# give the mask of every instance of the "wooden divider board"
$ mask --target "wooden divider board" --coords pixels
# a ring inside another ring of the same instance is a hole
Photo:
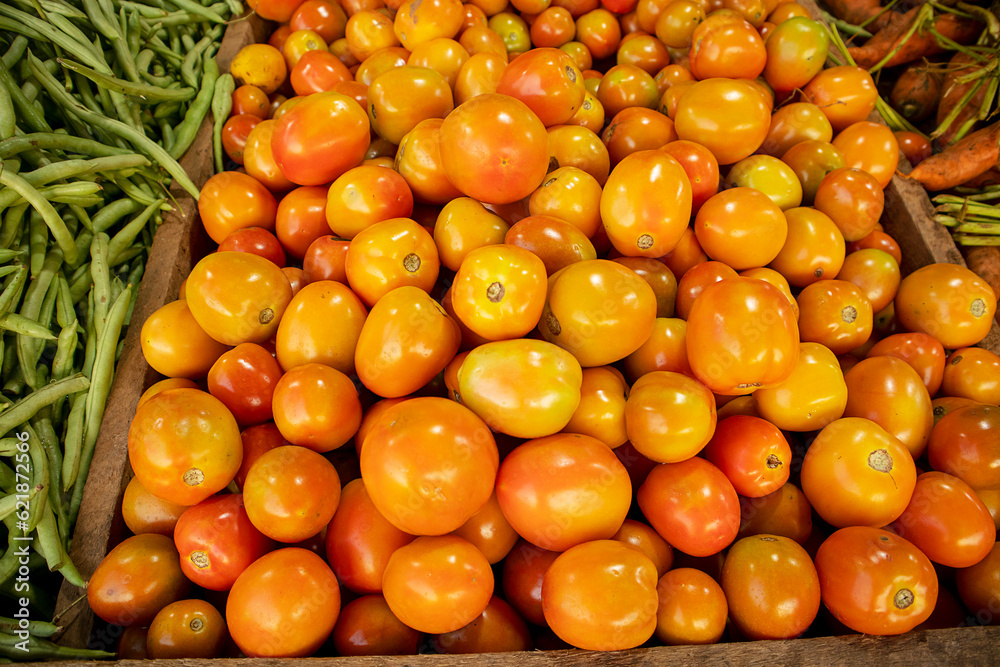
[[[997,664],[996,650],[1000,643],[1000,627],[972,627],[912,632],[896,637],[846,636],[774,641],[738,642],[705,646],[658,647],[606,653],[566,650],[459,656],[436,655],[304,659],[313,667],[402,667],[408,665],[513,667],[607,665],[618,667],[665,662],[681,667],[700,665],[763,666],[778,664],[833,665],[875,663],[878,667],[951,664],[968,666]],[[108,402],[73,539],[71,556],[82,574],[88,578],[112,545],[125,533],[120,511],[122,494],[132,475],[127,456],[127,432],[141,393],[159,377],[144,360],[139,343],[140,324],[159,307],[175,298],[180,284],[208,243],[197,221],[197,203],[175,187],[178,209],[167,216],[156,234]],[[933,262],[965,263],[947,230],[933,222],[931,202],[921,185],[897,175],[886,190],[886,209],[881,223],[902,247],[904,273]],[[81,589],[64,582],[56,606],[64,629],[58,643],[81,648],[89,644],[95,621]],[[230,24],[217,57],[221,71],[227,71],[236,52],[245,44],[267,40],[269,25],[255,16]],[[199,187],[213,174],[210,116],[181,163]],[[286,667],[292,659],[248,659],[119,661],[120,667],[231,667],[242,665]],[[1000,354],[1000,327],[995,322],[991,334],[980,345]],[[63,661],[45,664],[69,667],[94,664],[83,661]],[[818,17],[819,11],[813,0],[798,0]],[[114,651],[113,643],[90,646]]]

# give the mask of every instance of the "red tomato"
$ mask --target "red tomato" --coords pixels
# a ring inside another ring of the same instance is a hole
[[[342,446],[352,438],[360,426],[362,415],[362,405],[353,381],[341,371],[321,363],[308,363],[291,369],[282,375],[274,387],[272,402],[274,421],[283,437],[291,443],[320,452],[327,452]]]
[[[234,480],[238,487],[242,489],[247,475],[253,463],[263,454],[272,449],[290,444],[281,434],[274,422],[269,422],[250,427],[241,432],[241,436],[243,447],[243,460],[240,468]]]
[[[332,635],[333,646],[340,656],[352,656],[415,655],[420,647],[423,639],[423,634],[403,624],[392,612],[382,595],[365,595],[351,601],[342,608]]]
[[[625,468],[605,444],[589,436],[565,433],[528,441],[515,448],[504,460],[497,475],[496,488],[497,498],[504,515],[520,536],[539,547],[554,551],[562,551],[586,541],[611,538],[618,531],[626,517],[632,499],[632,488]]]
[[[692,198],[692,213],[697,213],[706,200],[718,192],[719,184],[719,164],[712,152],[702,145],[692,141],[676,140],[663,145],[659,150],[675,158],[686,172],[691,186]]]
[[[812,533],[813,524],[811,506],[802,491],[794,484],[788,482],[779,489],[765,496],[754,498],[740,497],[741,525],[738,537],[744,537],[762,534],[778,535],[790,538],[804,545]]]
[[[163,608],[150,623],[147,635],[147,657],[154,659],[208,658],[223,657],[222,653],[229,639],[225,621],[220,612],[208,602],[198,599],[189,599],[174,602]]]
[[[758,417],[742,415],[733,415],[718,422],[715,432],[704,451],[705,457],[721,469],[741,496],[758,497],[766,495],[778,489],[788,480],[792,455],[788,442],[778,428],[769,422]]]
[[[248,252],[264,257],[280,267],[284,267],[286,260],[285,252],[276,236],[266,229],[255,227],[249,227],[233,231],[220,243],[218,251],[223,252],[227,251]]]
[[[174,540],[180,555],[181,568],[190,580],[200,586],[211,590],[228,591],[241,573],[253,562],[274,548],[274,542],[259,531],[251,522],[244,507],[243,494],[229,494],[209,498],[190,508],[181,515],[174,532]]]
[[[975,403],[957,408],[940,418],[933,428],[927,449],[929,462],[934,469],[957,476],[975,489],[1000,489],[1000,407]]]
[[[652,527],[645,523],[627,518],[612,539],[622,542],[635,548],[650,558],[656,567],[657,573],[660,577],[673,566],[674,560],[673,549]]]
[[[556,48],[536,48],[509,63],[498,80],[496,92],[513,97],[526,104],[546,127],[567,123],[582,105],[584,97],[583,76],[569,55]]]
[[[253,343],[243,343],[221,355],[208,373],[208,391],[226,405],[240,426],[256,424],[270,420],[272,416],[272,396],[276,385],[282,374],[281,368],[272,354],[265,348]]]
[[[731,544],[737,535],[740,521],[738,496],[732,484],[716,466],[704,459],[695,457],[676,463],[664,463],[654,467],[638,490],[638,503],[647,520],[667,542],[677,549],[692,556],[708,556],[718,553]]]
[[[527,624],[509,604],[495,595],[480,616],[462,628],[451,632],[439,634],[431,638],[430,645],[436,652],[448,654],[469,654],[523,651],[533,649],[533,644]]]
[[[548,568],[560,553],[543,549],[521,539],[502,562],[502,585],[505,598],[519,613],[527,621],[535,625],[546,625],[542,605],[542,588],[544,576]]]
[[[466,539],[479,549],[492,565],[502,561],[518,541],[519,535],[513,528],[500,507],[495,490],[484,506],[457,529],[450,533]]]
[[[325,642],[332,632],[341,608],[341,597],[337,579],[322,558],[303,548],[289,547],[274,551],[258,559],[243,572],[232,587],[226,603],[226,617],[230,634],[242,652],[249,657],[299,657],[311,655]]]
[[[659,603],[657,618],[656,637],[668,645],[709,644],[718,642],[724,633],[728,616],[728,605],[722,588],[709,574],[693,568],[675,568],[662,575],[657,585]]]
[[[899,358],[907,362],[919,374],[931,397],[936,396],[942,384],[946,365],[946,353],[940,342],[928,334],[918,333],[901,333],[888,336],[878,341],[867,353],[866,357],[887,355]]]

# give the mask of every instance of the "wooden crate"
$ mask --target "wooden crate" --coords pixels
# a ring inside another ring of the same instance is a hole
[[[705,646],[658,647],[606,653],[577,650],[561,650],[467,656],[430,655],[360,658],[306,658],[308,665],[343,667],[477,665],[508,667],[551,665],[560,667],[590,664],[626,666],[663,662],[681,666],[711,664],[755,666],[773,664],[876,664],[882,667],[897,665],[1000,665],[995,649],[1000,645],[1000,627],[974,627],[921,631],[894,637],[851,635],[777,641],[738,642]],[[160,306],[174,299],[180,284],[209,243],[198,221],[196,201],[175,190],[179,206],[157,231],[114,382],[74,534],[71,555],[84,577],[90,576],[106,553],[128,533],[121,518],[121,498],[132,473],[128,462],[127,434],[140,394],[160,377],[144,361],[139,342],[140,323]],[[933,222],[931,201],[920,185],[896,175],[887,189],[883,225],[902,247],[904,273],[933,262],[965,263],[947,230]],[[117,634],[91,635],[100,626],[86,602],[84,589],[63,583],[56,607],[65,630],[57,640],[62,645],[113,650]],[[266,40],[270,26],[254,16],[231,24],[217,56],[221,71],[228,71],[229,63],[242,45]],[[210,117],[181,163],[200,187],[213,173]],[[266,664],[262,659],[238,659],[120,662],[155,667],[228,667]],[[1000,354],[1000,327],[997,323],[981,346]],[[817,15],[818,10],[811,0],[799,0]],[[291,660],[271,660],[266,665],[291,665]],[[85,661],[63,661],[55,664],[78,665]]]

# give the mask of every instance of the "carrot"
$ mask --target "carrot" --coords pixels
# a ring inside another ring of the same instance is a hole
[[[982,62],[962,52],[956,52],[949,62],[943,85],[940,103],[938,107],[936,120],[938,129],[932,136],[936,137],[941,146],[946,146],[952,143],[958,133],[967,125],[974,127],[981,107],[989,90],[985,76],[963,81],[961,80],[984,66]]]
[[[989,126],[969,135],[960,141],[950,146],[943,151],[924,160],[911,171],[908,176],[924,185],[927,190],[936,191],[948,189],[962,184],[996,166],[1000,161],[1000,120]]]
[[[921,58],[941,53],[945,50],[938,42],[936,34],[960,44],[966,44],[976,39],[982,30],[982,23],[976,19],[962,17],[949,13],[942,13],[935,17],[930,28],[926,24],[926,18],[930,16],[930,5],[924,5],[908,12],[906,16],[913,14],[912,19],[896,33],[898,23],[888,26],[874,35],[865,45],[858,47],[849,47],[848,51],[858,65],[871,71],[885,67],[891,67],[912,62]],[[883,36],[886,31],[891,29],[891,32]]]
[[[889,99],[890,103],[903,117],[912,122],[919,122],[930,116],[938,107],[938,103],[941,97],[942,83],[942,76],[936,72],[931,71],[926,64],[912,65],[903,71],[892,88]]]
[[[1000,296],[1000,246],[975,246],[966,248],[964,253],[967,266],[989,284],[997,295]]]
[[[991,186],[1000,185],[1000,167],[994,167],[961,184],[964,187],[979,190]]]
[[[851,24],[859,25],[868,21],[878,14],[882,8],[879,0],[826,0],[826,4],[829,8],[832,15]]]

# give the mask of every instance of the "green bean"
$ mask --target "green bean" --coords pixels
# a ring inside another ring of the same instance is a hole
[[[0,329],[13,332],[19,335],[44,340],[56,340],[56,337],[45,327],[36,321],[28,319],[23,316],[16,313],[8,313],[0,317]]]
[[[0,61],[5,68],[9,69],[19,62],[23,56],[29,44],[28,38],[24,35],[18,34],[12,41],[7,51],[3,55]]]
[[[55,304],[58,293],[58,283],[53,279],[45,296],[38,318],[34,323],[43,326],[41,327],[51,335],[50,330],[55,308]],[[54,334],[52,338],[46,340],[55,340]],[[40,347],[44,347],[43,343]]]
[[[135,97],[145,103],[154,101],[173,100],[186,101],[194,97],[196,93],[196,88],[166,89],[151,85],[123,80],[110,75],[104,74],[79,63],[64,59],[58,59],[58,62],[68,69],[85,77],[102,87],[131,97]]]
[[[131,299],[132,285],[125,288],[109,311],[103,334],[98,341],[93,370],[91,374],[92,385],[88,392],[83,447],[80,458],[78,478],[85,480],[92,460],[100,426],[104,413],[114,371],[116,351],[127,308]],[[84,484],[75,484],[73,491],[69,515],[70,523],[75,523],[82,497]],[[4,416],[0,412],[0,420]]]
[[[53,636],[59,632],[62,628],[52,623],[42,621],[30,620],[26,624],[29,635],[42,638],[48,638]],[[22,628],[23,623],[21,619],[6,618],[0,617],[0,632],[12,634]]]
[[[217,81],[212,103],[213,125],[213,149],[215,169],[217,173],[224,171],[224,153],[222,145],[222,129],[232,110],[232,95],[235,89],[235,80],[231,73],[227,72],[220,75]]]
[[[17,443],[20,441],[16,438],[0,438],[0,457],[12,457],[16,455],[17,451]]]
[[[4,519],[15,513],[18,503],[24,501],[16,494],[9,494],[0,499],[0,519]],[[38,487],[31,487],[27,494],[27,499],[30,508],[30,501],[33,500],[38,491],[43,490]],[[13,442],[18,442],[15,438]]]
[[[62,545],[68,544],[70,538],[68,517],[61,496],[62,481],[61,476],[63,454],[60,442],[51,420],[51,406],[43,409],[35,419],[33,424],[48,459],[49,473],[48,504],[55,516],[59,539]]]
[[[108,242],[107,249],[108,263],[113,266],[120,262],[119,257],[124,251],[135,239],[164,202],[164,199],[158,199],[149,205],[138,215],[126,225]]]
[[[9,281],[0,295],[0,315],[8,313],[15,304],[20,302],[21,295],[27,282],[29,272],[28,268],[22,265],[15,273]]]
[[[32,503],[29,509],[29,516],[26,529],[24,529],[24,535],[28,535],[35,529],[42,518],[48,503],[48,496],[47,491],[49,484],[49,478],[48,461],[41,443],[30,424],[26,420],[22,427],[27,436],[28,451],[31,463],[31,484],[47,492],[37,496],[36,502]]]
[[[127,43],[130,62],[134,62],[141,48],[141,18],[138,12],[133,10],[125,17],[125,8],[120,9],[124,24],[123,31]]]
[[[51,507],[47,507],[37,527],[37,539],[34,543],[35,548],[41,551],[47,562],[50,571],[59,571],[69,583],[79,587],[86,587],[86,581],[81,575],[65,550],[63,542],[59,534],[56,519]]]
[[[71,299],[75,305],[87,296],[90,291],[91,281],[89,270],[89,262],[77,267],[77,270],[84,269],[82,273],[74,273],[73,277],[69,279]]]
[[[45,186],[36,190],[39,194],[51,203],[74,204],[82,206],[91,206],[103,202],[103,197],[95,196],[103,190],[102,186],[98,183],[83,181],[77,181],[70,183],[63,183]],[[22,200],[15,200],[18,204]],[[64,219],[59,219],[65,224]]]
[[[180,103],[176,102],[169,102],[158,105],[153,114],[154,120],[169,119],[178,115],[181,109]]]
[[[53,248],[48,252],[42,269],[28,288],[21,310],[21,315],[31,320],[37,320],[41,310],[42,303],[56,272],[62,263],[62,252],[57,248]],[[37,363],[40,350],[34,339],[24,335],[19,335],[17,344],[19,361],[23,378],[27,385],[33,389],[38,389],[39,385],[37,378]]]
[[[7,343],[6,339],[0,331],[0,340],[4,340],[3,351],[2,364],[0,364],[0,368],[2,368],[2,377],[8,377],[16,367],[17,361],[16,345],[5,344]]]
[[[29,266],[32,277],[36,277],[41,270],[44,262],[49,240],[48,228],[38,211],[33,209],[29,215]],[[40,193],[47,198],[49,193]],[[14,192],[12,189],[5,192]]]
[[[90,289],[87,294],[86,326],[85,333],[85,337],[84,362],[82,370],[87,377],[91,377],[97,349],[96,321],[94,303],[94,290]]]
[[[44,116],[24,95],[6,66],[0,66],[0,85],[4,86],[11,98],[18,116],[33,132],[51,132],[51,128]]]
[[[63,485],[62,489],[65,493],[72,488],[76,481],[78,476],[81,452],[83,444],[83,430],[87,395],[81,392],[72,401],[72,405],[66,423],[64,442],[64,454],[62,472]]]
[[[76,328],[78,324],[67,278],[61,271],[56,277],[58,285],[58,292],[56,304],[56,319],[60,327],[67,327],[71,325]]]
[[[78,249],[78,258],[76,262],[72,263],[67,262],[67,266],[72,269],[74,269],[83,264],[88,253],[94,234],[88,230],[84,230],[77,235],[75,243]]]
[[[131,198],[117,199],[104,207],[92,217],[93,231],[100,233],[106,230],[125,216],[139,210],[140,204]]]
[[[145,252],[149,244],[137,244],[129,247],[122,251],[116,259],[115,266],[130,261]]]
[[[31,206],[41,214],[59,247],[68,261],[74,261],[76,257],[76,247],[72,237],[62,219],[55,210],[51,203],[39,194],[38,190],[26,182],[19,176],[5,171],[0,173],[0,184],[11,188],[18,192]]]
[[[3,223],[0,229],[0,247],[5,248],[9,248],[21,235],[22,223],[28,208],[28,203],[22,205],[9,208],[5,214]]]
[[[92,140],[51,132],[37,132],[13,137],[0,142],[0,158],[6,158],[31,149],[54,150],[67,153],[74,153],[99,157],[135,154],[130,150],[112,146]]]
[[[119,121],[96,114],[79,105],[66,91],[59,86],[58,82],[40,67],[36,59],[28,54],[29,65],[47,91],[54,99],[86,122],[104,129],[129,141],[141,152],[148,153],[151,158],[157,161],[168,171],[175,181],[197,200],[199,191],[183,169],[171,155],[141,132]]]
[[[91,275],[93,280],[95,323],[96,338],[100,339],[103,335],[106,318],[111,305],[110,292],[110,274],[108,262],[108,236],[102,233],[95,236],[91,244]]]
[[[18,28],[15,32],[24,32],[25,28],[39,35],[47,41],[57,45],[65,50],[78,59],[82,60],[93,67],[107,69],[106,63],[94,53],[93,47],[89,43],[83,44],[60,30],[48,22],[16,9],[0,4],[0,14],[19,23]]]
[[[73,369],[74,356],[78,343],[78,337],[77,333],[78,323],[75,319],[70,323],[62,328],[57,338],[57,342],[56,351],[52,363],[52,379],[62,379],[70,375]]]
[[[202,83],[202,87],[194,101],[190,105],[181,124],[175,128],[175,142],[170,152],[171,156],[178,158],[184,154],[190,146],[209,111],[214,93],[215,85],[219,75],[218,65],[214,59],[209,59],[205,61]]]
[[[53,381],[15,402],[11,407],[0,413],[0,436],[5,435],[14,428],[29,420],[43,407],[50,404],[57,398],[61,396],[67,396],[90,388],[90,382],[84,374],[78,373],[67,378]]]
[[[202,68],[201,63],[201,59],[204,52],[211,43],[211,38],[206,36],[190,47],[181,66],[181,78],[187,85],[195,89],[199,88],[199,72]]]
[[[26,645],[28,649],[27,654],[18,646],[22,640],[16,636],[0,632],[0,654],[16,660],[46,660],[50,659],[73,660],[90,660],[114,658],[115,653],[98,650],[71,648],[59,645],[45,639],[29,636]]]
[[[6,139],[14,136],[16,124],[14,104],[7,86],[0,85],[0,139]]]

